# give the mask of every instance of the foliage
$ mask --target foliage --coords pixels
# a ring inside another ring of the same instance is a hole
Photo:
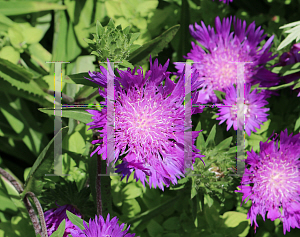
[[[173,62],[182,61],[191,48],[192,39],[187,27],[195,22],[213,25],[216,16],[225,17],[233,15],[250,23],[254,21],[264,29],[267,34],[266,41],[271,35],[275,35],[271,51],[279,55],[267,65],[272,72],[285,76],[299,73],[300,62],[285,66],[277,65],[279,57],[291,47],[293,41],[299,42],[298,0],[283,1],[279,0],[260,1],[234,0],[228,5],[218,1],[202,0],[146,0],[86,0],[82,1],[64,0],[31,1],[27,0],[0,0],[0,166],[22,185],[23,193],[18,193],[12,184],[4,177],[0,175],[0,237],[35,236],[29,214],[22,200],[28,191],[33,192],[41,202],[44,211],[56,207],[55,202],[60,205],[73,204],[84,214],[84,220],[67,211],[69,219],[80,227],[97,213],[95,184],[97,156],[89,157],[95,147],[91,144],[93,133],[86,124],[92,121],[87,109],[102,109],[98,85],[85,79],[90,71],[99,71],[98,61],[124,61],[119,67],[142,67],[145,72],[148,68],[149,56],[157,57],[162,65],[170,58],[169,70],[175,72]],[[236,236],[253,236],[254,229],[246,215],[252,203],[241,205],[242,196],[234,191],[242,178],[235,176],[237,133],[232,129],[226,132],[226,125],[217,125],[215,107],[205,107],[203,113],[192,116],[194,131],[202,130],[195,143],[205,157],[205,166],[198,158],[190,171],[178,183],[162,191],[135,181],[132,173],[127,184],[119,175],[107,177],[106,181],[110,183],[111,215],[119,217],[119,222],[131,225],[130,232],[142,237],[213,236],[217,237]],[[290,90],[300,88],[300,78],[288,83],[282,83],[267,90],[278,92],[278,96],[271,96],[268,100],[270,109],[268,119],[257,132],[245,137],[245,151],[260,151],[259,143],[268,139],[274,131],[278,133],[286,128],[289,132],[300,133],[300,107],[296,92]],[[62,153],[62,170],[65,176],[54,176],[54,89],[54,65],[51,61],[69,61],[62,65],[62,109],[61,115]],[[259,227],[255,236],[283,236],[281,221],[265,221],[259,216],[258,221]],[[51,237],[62,236],[65,228],[63,221]],[[292,229],[286,236],[299,236],[299,229]],[[224,98],[224,93],[215,91],[219,98]],[[29,199],[36,210],[33,200]]]

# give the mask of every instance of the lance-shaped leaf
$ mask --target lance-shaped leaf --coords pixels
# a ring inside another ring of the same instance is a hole
[[[33,165],[27,178],[25,182],[25,187],[23,192],[21,195],[23,199],[25,195],[25,194],[30,191],[34,193],[35,195],[39,195],[41,193],[43,186],[43,177],[45,177],[45,174],[48,174],[49,170],[53,167],[54,163],[54,140],[57,135],[56,133],[56,135],[48,144],[40,154],[39,156]],[[68,127],[63,127],[58,133],[62,132],[62,138],[66,135],[68,131]]]
[[[59,4],[43,2],[31,1],[33,2],[27,1],[24,2],[20,1],[17,2],[13,1],[3,1],[5,2],[1,2],[1,4],[0,13],[8,16],[25,14],[50,10],[63,10],[67,8],[66,6]]]
[[[285,47],[289,44],[294,40],[299,41],[300,37],[300,21],[296,21],[298,22],[295,22],[285,25],[279,28],[281,29],[290,27],[294,27],[286,31],[284,32],[289,34],[281,43],[278,47],[277,50],[280,50]]]
[[[138,215],[137,216],[126,221],[124,222],[131,225],[133,225],[132,224],[141,220],[142,222],[138,224],[140,225],[144,224],[152,219],[163,212],[170,208],[174,206],[175,202],[177,202],[184,193],[185,192],[181,192],[180,194],[170,199],[154,208],[153,208]]]
[[[83,221],[85,220],[83,220],[77,216],[67,210],[66,213],[69,219],[73,224],[77,226],[82,230],[86,229],[85,228],[83,224]],[[85,222],[87,225],[88,227],[88,223]]]
[[[128,60],[129,61],[134,65],[138,65],[136,64],[142,65],[147,62],[148,59],[149,61],[149,57],[151,54],[152,58],[158,55],[158,53],[162,51],[174,37],[178,30],[180,26],[181,25],[175,25],[154,39],[146,43],[139,48],[133,52],[131,54]]]
[[[75,84],[80,84],[93,87],[96,88],[98,87],[98,84],[95,83],[86,79],[85,78],[85,77],[90,78],[89,74],[86,71],[85,73],[81,73],[69,75],[66,75],[62,80],[62,82],[70,83]]]
[[[66,221],[64,218],[63,220],[60,224],[56,231],[52,233],[53,234],[49,237],[63,237],[65,231],[65,227]]]
[[[87,108],[82,108],[76,107],[78,108],[62,108],[62,117],[71,118],[82,122],[86,124],[92,121],[91,117],[92,115],[84,110],[89,109],[86,107]],[[55,110],[51,108],[39,108],[40,111],[49,115],[54,115],[54,112]],[[59,113],[58,115],[60,116],[61,114]]]
[[[18,216],[19,221],[22,220],[23,228],[23,232],[24,236],[34,236],[34,231],[32,223],[30,220],[28,212],[18,192],[12,184],[5,178],[1,176],[0,177],[0,188],[10,199],[13,202],[20,212]],[[12,220],[13,222],[17,216]],[[1,228],[2,230],[2,225]]]
[[[177,53],[177,57],[178,61],[184,61],[186,60],[182,57],[185,55],[190,51],[191,46],[189,38],[190,36],[189,30],[190,16],[190,8],[189,4],[187,0],[183,0],[182,2],[181,9],[181,20],[180,18],[181,27],[179,31],[179,41]]]
[[[214,141],[216,133],[216,125],[214,125],[210,132],[210,133],[205,143],[205,147],[208,147],[210,145],[214,145]]]

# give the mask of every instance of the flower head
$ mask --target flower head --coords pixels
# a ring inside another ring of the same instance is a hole
[[[251,88],[249,84],[246,84],[244,92],[244,102],[237,94],[237,89],[233,85],[226,89],[226,96],[224,100],[225,106],[217,106],[220,107],[217,120],[221,120],[219,124],[222,124],[225,120],[227,124],[227,132],[233,124],[234,131],[238,129],[243,130],[245,124],[245,130],[249,137],[252,131],[256,132],[256,128],[260,128],[260,124],[266,121],[268,114],[264,113],[269,110],[269,108],[262,108],[269,103],[265,99],[266,94],[262,93],[257,93],[257,89],[255,89],[250,93]]]
[[[117,172],[123,173],[123,178],[127,175],[127,179],[134,170],[134,178],[141,181],[145,186],[145,181],[151,186],[158,187],[163,190],[163,183],[168,187],[171,181],[174,185],[181,176],[184,176],[185,168],[192,168],[192,164],[197,156],[200,160],[202,156],[196,146],[190,145],[193,152],[189,159],[185,159],[184,148],[184,133],[191,125],[185,124],[184,87],[185,76],[182,74],[176,85],[169,77],[170,73],[165,71],[168,66],[168,62],[163,66],[158,64],[158,59],[153,64],[150,57],[150,70],[146,72],[144,77],[142,69],[136,70],[118,71],[120,77],[115,77],[115,124],[114,137],[115,141],[114,146],[115,156],[107,159],[107,109],[103,108],[101,112],[96,110],[86,110],[93,115],[93,122],[89,123],[90,128],[104,128],[100,131],[101,135],[101,139],[93,141],[93,144],[100,143],[98,147],[92,154],[96,152],[105,160],[109,163],[113,161],[122,160],[121,164],[117,166]],[[101,66],[101,73],[89,73],[93,81],[104,87],[106,91],[99,90],[100,94],[105,98],[107,104],[107,88],[106,79],[107,71]],[[200,131],[193,131],[190,142],[194,143]],[[199,84],[196,81],[196,73],[192,80],[192,89]],[[166,84],[161,84],[164,79]],[[149,181],[145,178],[149,175]]]
[[[280,57],[278,66],[284,66],[294,64],[300,62],[300,43],[296,43],[298,44],[294,44],[291,49],[290,52],[286,52],[281,55]],[[283,80],[287,83],[289,83],[296,80],[300,78],[300,73],[298,72],[291,74],[284,76],[283,75]],[[297,97],[300,97],[300,88],[296,88],[298,89],[295,89],[298,93]]]
[[[104,237],[135,237],[135,234],[133,234],[127,233],[130,227],[130,226],[125,230],[123,231],[124,226],[125,224],[124,223],[120,225],[119,226],[117,217],[115,217],[110,220],[110,216],[108,213],[106,220],[106,222],[102,216],[101,217],[100,215],[98,219],[96,215],[94,220],[90,219],[89,221],[89,225],[86,224],[84,220],[83,224],[85,228],[86,229],[82,230],[76,226],[76,230],[71,232],[72,236],[73,237]]]
[[[216,33],[212,26],[206,27],[203,21],[200,26],[195,22],[195,28],[190,24],[190,33],[205,49],[192,42],[192,50],[187,55],[186,59],[190,59],[194,61],[193,67],[196,68],[199,75],[199,80],[205,80],[201,85],[202,93],[199,94],[198,103],[216,103],[218,99],[212,90],[218,90],[223,91],[230,86],[237,83],[237,62],[246,62],[244,68],[244,81],[253,85],[258,83],[262,86],[268,87],[276,85],[280,82],[277,74],[271,72],[264,68],[265,64],[272,59],[275,58],[269,50],[272,44],[273,36],[267,40],[263,47],[259,45],[267,36],[266,34],[262,36],[263,32],[259,27],[255,30],[255,22],[251,23],[246,30],[246,22],[234,17],[233,20],[234,32],[230,32],[232,17],[228,18],[224,18],[222,22],[218,16],[215,20]]]
[[[300,134],[293,136],[292,133],[289,137],[287,129],[280,134],[280,148],[278,148],[278,143],[274,139],[270,142],[260,142],[260,151],[258,155],[252,150],[251,152],[247,152],[248,158],[244,161],[251,167],[245,170],[238,192],[244,193],[243,194],[242,202],[246,199],[252,201],[252,205],[248,213],[248,217],[251,221],[251,224],[255,223],[255,226],[258,226],[256,220],[256,215],[261,214],[264,220],[266,212],[268,211],[267,218],[273,221],[278,218],[283,222],[283,228],[284,234],[292,228],[300,228],[300,164],[299,160],[300,156]],[[254,185],[247,186],[252,183]]]
[[[82,218],[82,216],[76,209],[76,208],[71,205],[63,205],[65,206],[60,206],[57,208],[52,209],[48,210],[44,213],[45,220],[47,228],[47,232],[49,236],[54,232],[56,231],[60,224],[64,219],[66,220],[65,229],[65,231],[63,237],[67,237],[72,232],[69,232],[73,229],[75,229],[75,225],[68,219],[66,212],[67,210],[71,212],[81,218]]]

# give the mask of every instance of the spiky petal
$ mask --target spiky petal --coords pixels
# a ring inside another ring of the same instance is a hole
[[[272,56],[272,52],[269,52],[274,36],[270,37],[260,49],[260,44],[267,36],[259,26],[256,30],[255,22],[251,23],[246,30],[246,21],[242,21],[234,16],[233,21],[234,31],[230,32],[232,21],[232,17],[224,18],[222,22],[218,16],[215,20],[215,29],[209,25],[207,28],[202,20],[201,26],[195,23],[195,26],[190,25],[190,34],[206,49],[204,49],[192,42],[192,50],[187,55],[186,59],[190,59],[194,61],[193,66],[199,74],[198,80],[205,80],[202,84],[198,99],[198,103],[215,103],[219,101],[213,90],[219,90],[224,92],[226,88],[237,83],[237,62],[252,62],[245,64],[244,78],[245,82],[254,85],[258,83],[265,88],[279,84],[279,79],[278,75],[267,70],[265,66],[267,62],[276,57],[276,55]]]
[[[198,156],[201,160],[200,150],[191,144],[192,154],[187,161],[184,151],[184,136],[185,130],[191,126],[185,123],[185,107],[183,104],[185,96],[185,75],[182,74],[176,85],[169,77],[170,73],[166,71],[168,66],[168,62],[163,66],[158,64],[156,59],[153,65],[150,57],[150,70],[143,75],[142,68],[138,70],[131,70],[130,68],[126,71],[118,71],[120,76],[115,78],[115,128],[114,132],[115,140],[115,155],[111,160],[107,159],[107,127],[107,109],[103,108],[101,111],[93,110],[86,110],[93,115],[93,121],[89,123],[90,129],[95,128],[100,128],[101,138],[92,142],[94,144],[101,143],[93,153],[102,154],[102,158],[108,162],[116,162],[119,158],[122,162],[117,168],[116,172],[120,172],[128,178],[134,170],[134,178],[141,181],[145,186],[145,181],[151,186],[158,187],[163,190],[163,183],[168,187],[171,183],[176,184],[178,179],[184,176],[185,168],[192,168],[192,164]],[[102,66],[101,73],[90,73],[92,80],[105,88],[103,93],[101,89],[101,95],[106,99],[107,90],[106,85],[106,71]],[[196,82],[197,74],[193,74],[191,91],[196,86],[200,83]],[[200,131],[193,131],[190,143],[194,143]],[[149,181],[146,179],[149,175]],[[161,83],[165,81],[164,85]]]
[[[251,152],[247,151],[247,158],[244,162],[251,167],[245,170],[240,186],[237,187],[241,190],[235,191],[243,193],[242,203],[245,199],[253,201],[247,216],[251,221],[251,225],[254,223],[257,227],[256,216],[260,213],[265,221],[265,215],[267,212],[267,218],[273,221],[279,218],[283,223],[283,228],[284,234],[292,228],[300,228],[300,164],[299,160],[300,156],[300,134],[293,136],[293,134],[289,135],[287,130],[280,132],[280,149],[278,142],[274,139],[270,142],[260,142],[260,151],[257,155],[253,150]]]
[[[250,136],[252,131],[256,132],[256,128],[260,129],[260,125],[267,120],[267,116],[266,112],[269,111],[269,108],[265,108],[263,107],[269,103],[265,99],[265,93],[258,93],[256,88],[250,93],[251,88],[249,84],[246,84],[244,94],[244,101],[237,94],[237,89],[233,85],[226,90],[226,96],[223,101],[225,105],[223,106],[219,106],[219,111],[217,120],[221,120],[219,124],[222,124],[225,120],[227,124],[227,132],[233,124],[234,131],[238,129],[243,130],[245,124],[245,130],[248,136]],[[243,111],[242,106],[245,106]]]
[[[60,224],[64,219],[66,220],[65,229],[65,231],[63,237],[67,237],[71,232],[72,229],[76,229],[74,224],[68,219],[66,212],[67,210],[71,212],[81,218],[82,218],[82,216],[76,208],[71,205],[65,205],[61,206],[57,205],[60,207],[48,210],[44,213],[45,220],[47,228],[47,232],[49,236],[55,231],[56,231]]]
[[[72,237],[102,237],[110,236],[113,237],[135,237],[135,234],[133,234],[127,233],[130,227],[130,226],[125,230],[123,231],[124,226],[125,224],[124,223],[120,225],[118,223],[118,219],[119,218],[115,217],[110,220],[110,214],[108,214],[105,222],[104,218],[103,218],[100,214],[98,219],[96,215],[94,220],[90,219],[88,226],[84,220],[83,224],[85,229],[81,230],[78,226],[75,231],[74,229],[72,232]]]

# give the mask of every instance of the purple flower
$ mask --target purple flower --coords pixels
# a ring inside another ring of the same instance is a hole
[[[71,205],[64,205],[62,206],[56,205],[60,207],[52,209],[46,211],[44,214],[47,230],[49,236],[54,232],[56,231],[60,224],[63,220],[64,219],[66,220],[65,231],[63,237],[67,237],[72,232],[69,232],[73,229],[75,229],[75,225],[68,219],[66,212],[67,210],[71,212],[81,218],[82,218],[82,216],[76,208]]]
[[[123,175],[122,179],[127,175],[127,181],[132,172],[135,171],[134,176],[137,182],[140,179],[145,187],[145,181],[151,186],[158,187],[163,190],[163,183],[168,187],[171,183],[176,184],[178,179],[184,176],[185,168],[192,168],[192,164],[197,156],[199,158],[203,157],[198,149],[192,144],[193,153],[189,160],[185,160],[184,151],[185,109],[183,104],[185,96],[184,87],[185,76],[182,74],[176,85],[169,77],[170,73],[165,71],[168,66],[168,62],[163,66],[158,64],[156,59],[153,65],[150,57],[150,70],[146,72],[144,77],[142,69],[122,71],[118,70],[120,77],[115,77],[115,128],[114,132],[115,142],[115,156],[112,160],[107,159],[107,109],[103,108],[101,112],[96,110],[86,110],[93,115],[93,122],[89,123],[90,129],[95,128],[100,128],[101,138],[92,142],[94,144],[101,143],[91,155],[97,152],[98,155],[102,154],[102,158],[108,163],[122,159],[122,163],[116,167]],[[101,73],[89,73],[92,79],[90,79],[104,88],[104,92],[99,90],[100,94],[107,100],[106,96],[107,92],[107,84],[106,79],[107,71],[102,67],[100,67]],[[192,83],[192,91],[200,84],[196,80],[198,75],[194,73],[191,79]],[[192,131],[191,143],[194,143],[200,131]],[[165,79],[165,85],[161,84]],[[145,177],[149,175],[149,181]]]
[[[110,216],[108,213],[106,220],[106,222],[102,216],[101,217],[100,215],[98,219],[96,215],[94,220],[90,219],[88,225],[87,225],[84,220],[83,224],[85,228],[86,229],[82,230],[78,227],[76,225],[76,231],[73,230],[71,231],[72,237],[104,237],[108,236],[113,237],[135,237],[135,234],[133,234],[127,233],[130,227],[130,226],[125,230],[123,231],[124,226],[124,222],[121,226],[118,223],[118,219],[115,217],[110,220]]]
[[[247,83],[244,90],[244,102],[241,98],[237,100],[237,90],[233,85],[226,89],[226,96],[224,100],[225,106],[216,106],[220,108],[219,111],[217,120],[221,120],[219,124],[222,124],[225,120],[227,124],[227,132],[233,124],[234,131],[238,129],[243,130],[245,124],[245,130],[249,137],[252,131],[256,132],[256,128],[260,128],[260,124],[266,121],[268,114],[264,113],[269,110],[269,108],[262,108],[269,103],[265,99],[266,94],[262,93],[257,93],[257,89],[255,89],[250,93],[251,86]],[[242,109],[242,104],[244,107],[244,112]]]
[[[247,152],[248,157],[245,161],[251,168],[246,169],[241,182],[240,190],[236,191],[243,193],[242,203],[247,198],[246,203],[249,199],[252,201],[252,205],[248,213],[248,217],[251,221],[251,226],[254,222],[257,227],[256,216],[260,213],[265,221],[265,213],[268,211],[267,218],[273,221],[278,218],[283,222],[283,228],[284,234],[292,228],[300,228],[300,164],[299,160],[300,156],[300,134],[293,136],[292,133],[289,137],[287,129],[280,134],[280,148],[278,148],[278,140],[276,143],[275,138],[270,142],[260,142],[260,151],[258,155],[252,150],[251,152]],[[252,183],[254,185],[247,186]]]
[[[225,3],[230,4],[228,3],[234,1],[232,0],[220,0],[218,1],[223,1],[223,3]],[[215,0],[213,0],[213,1],[214,1]]]
[[[290,52],[286,52],[281,55],[280,57],[278,66],[284,66],[294,64],[300,62],[300,43],[296,43],[298,44],[294,44],[291,49]],[[297,73],[290,74],[282,77],[283,80],[287,83],[289,83],[296,80],[300,78],[300,72],[295,72]],[[300,97],[300,88],[296,88],[298,89],[295,89],[298,93],[297,97]]]
[[[219,101],[213,90],[219,90],[224,92],[226,88],[237,83],[237,64],[234,62],[253,62],[251,63],[246,63],[244,76],[245,82],[253,85],[260,83],[261,86],[266,87],[277,85],[279,81],[277,74],[270,72],[264,67],[267,62],[276,57],[269,52],[274,36],[270,37],[260,49],[260,44],[268,35],[262,35],[264,31],[259,28],[255,29],[255,22],[251,23],[246,30],[246,21],[242,21],[234,16],[233,20],[234,32],[230,32],[232,17],[223,19],[222,24],[219,17],[216,17],[215,22],[216,33],[212,26],[206,27],[203,21],[200,26],[195,22],[195,28],[190,24],[190,33],[205,49],[192,42],[192,50],[187,55],[186,59],[190,59],[194,61],[193,66],[199,74],[199,81],[203,80],[197,103],[215,103]],[[180,67],[177,62],[177,68],[180,72]]]

